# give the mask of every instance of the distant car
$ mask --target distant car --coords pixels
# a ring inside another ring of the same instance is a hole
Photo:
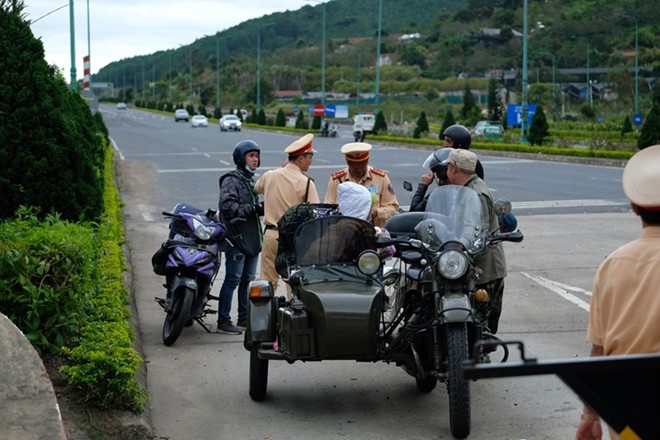
[[[231,130],[236,131],[241,131],[242,124],[240,120],[236,115],[231,114],[229,115],[222,116],[219,122],[219,127],[221,131],[227,131]]]
[[[175,122],[184,121],[188,122],[190,117],[188,111],[184,109],[176,109],[174,114],[174,118]]]
[[[125,110],[127,108],[127,104],[124,102],[118,102],[117,105],[117,109],[120,110]]]
[[[208,127],[208,120],[206,116],[202,115],[194,115],[191,120],[191,126],[194,127]]]
[[[503,126],[499,122],[493,121],[479,121],[474,127],[472,134],[475,139],[502,140],[504,131]]]

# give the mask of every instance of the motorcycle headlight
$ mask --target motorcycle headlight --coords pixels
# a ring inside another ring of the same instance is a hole
[[[194,235],[202,240],[209,240],[214,232],[214,228],[209,226],[205,225],[197,219],[193,218]]]
[[[365,250],[359,255],[357,263],[358,270],[365,275],[369,276],[373,276],[380,270],[382,262],[380,258],[376,252],[372,250]]]
[[[466,256],[461,252],[457,250],[450,250],[441,254],[437,264],[438,269],[442,276],[448,279],[453,280],[458,279],[466,273],[468,266],[468,261]]]

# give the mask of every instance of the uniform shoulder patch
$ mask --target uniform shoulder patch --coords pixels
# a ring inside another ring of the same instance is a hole
[[[371,171],[376,174],[381,176],[385,176],[387,173],[384,171],[380,169],[376,168],[372,168],[372,170]]]
[[[334,180],[342,178],[346,176],[348,171],[345,169],[333,173],[331,176],[331,179]]]

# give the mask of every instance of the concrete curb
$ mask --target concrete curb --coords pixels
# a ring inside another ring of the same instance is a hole
[[[4,314],[0,314],[0,372],[0,426],[2,430],[0,437],[15,440],[32,440],[48,438],[66,440],[63,423],[53,386],[41,358],[24,335]]]

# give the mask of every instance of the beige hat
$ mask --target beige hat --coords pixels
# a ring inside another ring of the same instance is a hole
[[[369,156],[369,151],[373,148],[370,144],[362,142],[355,142],[351,143],[347,143],[341,147],[341,153],[345,155],[346,160],[356,162],[361,161],[368,160]]]
[[[632,203],[643,208],[653,210],[660,210],[660,145],[655,145],[646,148],[636,153],[627,163],[624,169],[623,176],[623,188],[626,195]]]
[[[475,153],[469,150],[461,149],[453,149],[450,153],[447,159],[442,162],[446,164],[451,164],[456,166],[460,169],[464,171],[474,173],[475,171],[478,157]]]
[[[312,142],[314,135],[309,133],[299,139],[295,141],[285,148],[284,151],[286,153],[291,157],[296,157],[308,153],[316,153],[316,150],[313,149]]]

